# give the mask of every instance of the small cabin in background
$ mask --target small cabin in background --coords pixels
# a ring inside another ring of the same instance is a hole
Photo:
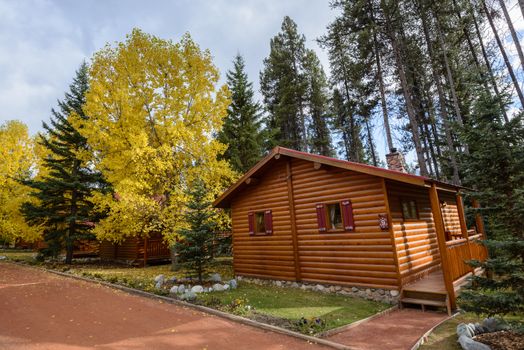
[[[170,249],[168,245],[163,239],[161,235],[157,234],[148,238],[136,237],[129,237],[119,244],[107,241],[102,241],[100,245],[100,258],[103,260],[114,260],[126,262],[134,264],[144,265],[148,263],[164,261],[170,259]]]
[[[214,202],[215,207],[231,208],[235,274],[250,277],[379,288],[394,289],[401,292],[401,302],[447,306],[448,310],[455,307],[455,299],[458,288],[465,277],[474,272],[464,261],[485,258],[486,250],[475,242],[483,237],[482,219],[477,217],[475,228],[467,229],[461,192],[462,188],[417,175],[276,147]],[[394,157],[388,163],[398,162]]]

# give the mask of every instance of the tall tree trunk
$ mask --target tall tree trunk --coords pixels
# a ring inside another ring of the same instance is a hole
[[[383,78],[381,59],[379,49],[379,45],[377,37],[377,33],[375,29],[373,31],[373,51],[377,68],[377,76],[379,84],[379,89],[381,102],[381,106],[383,114],[384,127],[385,131],[388,148],[391,153],[394,148],[389,121],[389,119],[385,89]],[[374,15],[372,11],[371,16],[372,20],[375,21]],[[370,7],[373,11],[373,5],[370,1],[371,6]]]
[[[482,53],[483,57],[490,79],[495,94],[499,100],[501,105],[501,109],[503,112],[504,118],[506,123],[510,121],[506,111],[505,107],[501,99],[501,96],[492,68],[484,43],[477,20],[474,8],[468,0],[468,7],[471,17],[472,15],[473,22],[475,29],[476,34],[478,38]]]
[[[508,11],[504,2],[504,0],[498,0],[504,15],[509,29],[515,46],[517,50],[521,65],[522,66],[524,70],[524,55],[517,35],[511,19],[509,15]]]
[[[455,86],[453,76],[449,62],[448,57],[446,46],[443,36],[438,17],[435,11],[432,8],[432,12],[434,17],[437,36],[442,53],[443,60],[447,78],[449,85],[454,108],[455,112],[456,119],[460,126],[463,126],[463,119]]]
[[[421,143],[418,124],[412,99],[407,81],[406,74],[404,68],[404,61],[401,53],[399,49],[399,43],[398,45],[396,34],[392,27],[391,18],[390,18],[385,0],[381,0],[381,6],[384,13],[386,28],[392,47],[396,64],[405,101],[407,113],[410,121],[410,126],[412,133],[414,144],[421,175],[424,176],[428,176],[428,172]]]
[[[518,96],[522,107],[524,107],[524,96],[521,89],[518,81],[515,75],[512,67],[502,42],[498,34],[498,32],[494,24],[492,17],[486,4],[484,0],[482,0],[481,3],[491,28],[500,51],[502,55],[509,74],[513,83],[513,84]]]
[[[437,89],[438,102],[439,106],[440,118],[443,124],[446,137],[446,142],[449,152],[451,167],[453,171],[453,183],[458,185],[460,184],[460,180],[457,161],[455,155],[455,151],[453,142],[453,138],[449,124],[449,119],[444,91],[442,85],[437,69],[437,64],[432,42],[429,32],[429,29],[425,12],[419,7],[420,16],[422,20],[424,35],[428,51],[428,54],[430,58],[432,75]]]
[[[371,127],[369,124],[369,116],[367,117],[365,117],[365,122],[367,134],[368,141],[368,145],[369,145],[372,158],[372,161],[374,166],[378,166],[375,150],[374,144],[371,131]]]

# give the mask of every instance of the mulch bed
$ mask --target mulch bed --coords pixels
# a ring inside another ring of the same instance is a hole
[[[474,340],[478,341],[490,346],[492,350],[520,350],[524,349],[524,334],[520,334],[515,332],[507,331],[497,331],[499,332],[486,333],[475,336]]]

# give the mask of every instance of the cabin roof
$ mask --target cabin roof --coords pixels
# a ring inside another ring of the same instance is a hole
[[[309,161],[335,167],[383,178],[417,186],[430,186],[434,183],[442,189],[456,191],[460,190],[462,187],[439,181],[426,177],[373,166],[334,158],[330,157],[302,152],[278,146],[271,150],[269,154],[262,159],[242,176],[236,183],[231,186],[220,196],[214,201],[213,206],[218,207],[225,208],[229,207],[231,198],[240,190],[247,186],[246,181],[264,168],[275,159],[275,156],[280,155]]]

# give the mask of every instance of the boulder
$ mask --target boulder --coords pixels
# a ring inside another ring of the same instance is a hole
[[[221,284],[217,283],[213,285],[212,288],[215,291],[223,291],[225,290],[223,285]]]
[[[472,338],[475,334],[475,326],[472,324],[460,323],[462,324],[457,325],[456,332],[458,337],[465,336],[469,338]]]
[[[200,293],[204,292],[204,288],[200,285],[196,285],[191,288],[191,292],[196,293]]]
[[[396,290],[391,290],[390,293],[392,297],[397,297],[399,294],[400,293]]]
[[[484,319],[481,325],[485,331],[486,332],[493,332],[505,329],[506,327],[500,323],[497,319],[491,317],[489,318]]]
[[[171,287],[169,292],[171,293],[169,294],[177,294],[178,292],[178,290],[179,286],[177,285],[175,285]]]
[[[228,284],[231,289],[236,289],[238,286],[237,281],[234,279],[233,279],[229,281]]]
[[[159,281],[155,284],[155,288],[157,289],[161,289],[163,285],[164,284],[160,281]]]
[[[178,288],[178,293],[184,293],[186,289],[184,285],[182,283]]]
[[[214,273],[210,275],[209,280],[212,282],[220,282],[222,281],[221,276],[221,275],[217,273]]]
[[[2,255],[1,257],[0,255],[0,260],[6,260],[7,258],[7,256]]]
[[[458,340],[463,350],[492,350],[489,346],[482,343],[476,341],[470,338],[465,335],[461,335]]]
[[[162,273],[161,275],[157,275],[154,279],[154,280],[156,283],[160,283],[163,284],[165,279],[164,275]]]
[[[224,284],[223,286],[224,290],[226,290],[230,289],[230,285],[228,284]]]
[[[194,301],[196,298],[196,293],[188,290],[184,292],[184,294],[180,297],[182,300],[189,301]]]

